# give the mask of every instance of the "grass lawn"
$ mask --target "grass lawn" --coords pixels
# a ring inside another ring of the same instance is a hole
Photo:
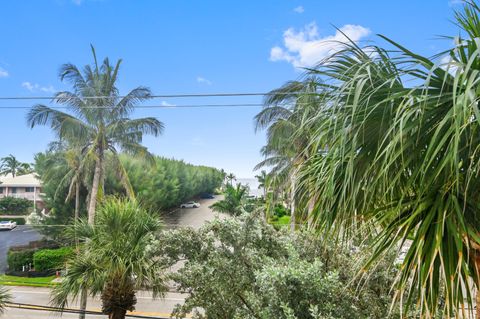
[[[50,287],[56,284],[51,282],[56,277],[54,276],[33,278],[23,277],[0,275],[0,285],[9,286],[21,286],[44,287]]]
[[[286,226],[290,224],[290,216],[286,215],[279,218],[275,221],[270,221],[270,224],[274,226]]]

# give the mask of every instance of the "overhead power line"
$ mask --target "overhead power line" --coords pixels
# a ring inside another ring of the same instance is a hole
[[[137,105],[132,107],[136,109],[146,109],[159,108],[163,109],[180,108],[226,108],[231,107],[229,108],[238,107],[260,107],[264,104],[256,103],[235,103],[233,104],[195,104],[173,105]],[[33,106],[0,106],[0,109],[31,109]],[[112,106],[85,106],[79,108],[86,109],[97,109],[112,108]],[[48,108],[55,109],[71,109],[71,107],[65,106],[51,106]]]
[[[257,96],[282,95],[293,95],[297,94],[308,95],[315,95],[318,93],[296,92],[263,92],[265,93],[257,92],[237,92],[233,93],[196,93],[174,94],[158,94],[149,96],[149,98],[181,98],[204,97],[234,97]],[[0,100],[54,100],[58,98],[54,96],[7,96],[5,97],[0,97]],[[81,97],[77,98],[83,100],[94,99],[108,99],[115,98],[120,99],[126,97],[124,94],[119,96],[99,96]]]

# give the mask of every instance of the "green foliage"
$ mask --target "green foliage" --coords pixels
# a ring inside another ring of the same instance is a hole
[[[286,207],[279,203],[276,203],[273,210],[274,215],[280,218],[286,215],[289,215],[289,212]]]
[[[241,215],[243,213],[247,210],[250,212],[254,209],[252,203],[247,200],[248,193],[248,187],[242,185],[239,183],[234,187],[227,183],[224,194],[224,199],[216,202],[209,207],[214,211],[221,213],[229,214],[235,216]]]
[[[33,263],[33,256],[36,250],[34,249],[27,249],[23,250],[9,250],[7,256],[7,260],[8,266],[10,271],[22,271],[22,267],[25,266],[32,265]]]
[[[13,221],[17,223],[17,225],[25,225],[26,221],[25,218],[0,218],[0,221]]]
[[[194,318],[208,318],[212,319],[229,318],[249,319],[258,318],[301,319],[324,318],[386,318],[393,298],[390,288],[396,274],[395,269],[388,268],[388,263],[379,264],[371,274],[362,278],[356,276],[365,254],[362,250],[343,249],[327,246],[318,237],[308,233],[277,232],[273,227],[263,222],[254,214],[245,214],[240,217],[217,219],[207,224],[197,231],[190,229],[171,230],[163,236],[158,245],[159,253],[171,266],[181,260],[187,261],[183,265],[172,277],[181,291],[190,292],[183,305],[178,305],[174,313],[178,319],[200,307],[205,310],[204,314],[197,313]],[[399,308],[394,307],[394,313]]]
[[[11,154],[9,156],[1,158],[0,161],[0,175],[5,175],[10,174],[14,177],[18,175],[22,175],[30,173],[33,171],[31,165],[28,163],[23,163],[17,160],[16,157]]]
[[[1,286],[0,287],[0,316],[4,312],[6,304],[11,300],[11,295],[9,294],[7,289]]]
[[[220,171],[214,168],[202,166],[196,166],[177,160],[155,157],[155,165],[149,166],[143,161],[126,156],[122,156],[121,161],[125,168],[129,179],[138,200],[148,207],[151,207],[156,210],[163,210],[177,206],[184,201],[203,193],[211,193],[222,184],[223,177]],[[107,184],[111,182],[114,178],[108,178]]]
[[[109,197],[98,207],[94,226],[82,219],[66,231],[72,239],[77,238],[80,242],[78,253],[72,256],[67,265],[68,271],[65,275],[62,282],[53,289],[52,296],[52,303],[62,308],[66,307],[71,300],[76,300],[83,289],[87,289],[92,297],[100,295],[102,302],[102,309],[105,314],[118,314],[113,318],[124,318],[126,311],[134,309],[136,301],[135,294],[139,289],[152,291],[154,298],[162,295],[167,290],[165,278],[163,274],[165,269],[162,263],[153,254],[153,245],[162,226],[161,222],[157,216],[147,211],[135,201],[131,201]]]
[[[479,288],[480,221],[479,217],[480,185],[478,152],[480,148],[480,114],[478,106],[480,87],[480,8],[476,1],[465,1],[463,8],[454,13],[459,36],[449,37],[451,48],[435,57],[426,57],[415,53],[385,36],[380,36],[388,45],[384,47],[374,45],[362,48],[351,41],[305,74],[304,81],[288,83],[268,96],[265,109],[256,116],[257,127],[268,129],[267,145],[263,149],[267,159],[260,164],[274,167],[271,174],[283,181],[290,193],[294,213],[299,215],[293,222],[313,225],[321,235],[335,241],[352,239],[361,230],[369,240],[373,238],[371,260],[366,264],[366,268],[381,259],[387,250],[407,248],[395,288],[400,290],[397,296],[405,301],[406,307],[419,305],[424,317],[431,317],[441,310],[449,317],[466,317],[457,309],[473,308],[475,288]]]
[[[159,157],[154,157],[155,165],[151,165],[142,160],[125,155],[121,155],[120,160],[125,170],[133,190],[137,198],[144,206],[149,207],[156,211],[166,210],[172,207],[176,207],[182,202],[202,193],[211,193],[222,184],[223,176],[219,170],[209,167],[192,165],[181,161]],[[64,157],[56,151],[35,154],[35,170],[42,180],[44,196],[46,207],[50,209],[50,214],[42,223],[47,224],[71,224],[74,214],[74,201],[65,201],[69,190],[69,183],[61,183],[70,170],[69,165],[63,165]],[[125,191],[116,175],[116,168],[109,166],[110,161],[107,161],[106,170],[105,195],[124,195]],[[62,240],[62,230],[57,227],[42,227],[38,229],[44,234],[58,240]],[[81,187],[80,200],[80,217],[86,216],[86,203],[88,191],[85,187]]]
[[[27,214],[29,209],[33,207],[33,202],[27,199],[20,198],[16,198],[9,196],[0,199],[0,215],[20,215]]]
[[[57,249],[44,249],[36,251],[33,255],[33,264],[36,271],[55,270],[64,268],[66,260],[68,260],[73,254],[73,249],[69,247],[64,247]]]

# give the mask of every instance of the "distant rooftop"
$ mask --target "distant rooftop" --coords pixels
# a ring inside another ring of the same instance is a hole
[[[10,175],[4,176],[0,176],[0,187],[4,186],[13,187],[41,187],[41,183],[39,179],[37,177],[35,173],[30,173],[32,174],[27,174],[13,177]]]

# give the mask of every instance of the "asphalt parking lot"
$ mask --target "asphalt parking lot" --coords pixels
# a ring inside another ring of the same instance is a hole
[[[28,244],[28,242],[41,239],[42,235],[35,230],[28,226],[23,225],[16,228],[10,231],[0,231],[0,274],[5,272],[7,268],[7,254],[9,247],[14,246]]]

